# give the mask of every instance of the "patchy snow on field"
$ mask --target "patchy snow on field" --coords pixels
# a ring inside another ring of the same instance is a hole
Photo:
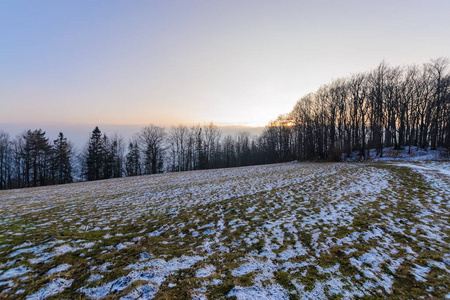
[[[401,149],[396,150],[394,147],[389,147],[383,148],[382,152],[378,151],[375,149],[365,150],[365,156],[366,154],[365,160],[376,161],[378,162],[383,161],[405,161],[416,162],[436,160],[448,160],[448,156],[447,149],[441,148],[432,151],[430,147],[426,149],[415,146],[410,147],[406,146]],[[360,151],[355,151],[350,154],[349,157],[343,157],[343,160],[351,162],[352,161],[359,161],[362,159]]]
[[[65,289],[71,286],[72,282],[74,281],[73,279],[69,280],[62,278],[57,278],[35,293],[26,297],[26,300],[39,300],[48,298],[50,296],[56,295],[60,293]]]
[[[419,161],[400,159],[396,162],[358,163],[295,163],[166,174],[0,192],[0,297],[11,298],[42,299],[57,295],[62,298],[81,298],[99,299],[110,296],[120,299],[211,299],[233,297],[240,299],[326,299],[336,295],[347,299],[366,296],[378,298],[401,294],[408,298],[446,298],[450,293],[450,163],[443,161]]]

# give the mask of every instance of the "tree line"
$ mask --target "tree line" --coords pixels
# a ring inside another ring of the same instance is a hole
[[[0,189],[6,189],[42,186],[69,183],[76,181],[88,181],[121,177],[193,170],[198,170],[252,165],[262,163],[263,154],[256,156],[259,148],[258,139],[245,132],[241,132],[234,137],[229,135],[222,138],[222,132],[217,125],[212,123],[202,126],[198,125],[190,127],[183,125],[179,125],[170,129],[154,125],[145,126],[126,143],[123,138],[117,135],[112,136],[102,133],[99,127],[95,127],[85,147],[80,151],[76,151],[72,143],[61,132],[52,143],[41,129],[27,131],[12,139],[6,132],[0,131]]]
[[[355,152],[363,159],[368,155],[368,149],[376,149],[377,156],[383,156],[383,149],[389,147],[397,150],[406,148],[410,152],[413,146],[425,149],[450,148],[450,73],[448,72],[449,60],[445,58],[438,58],[420,66],[415,65],[398,67],[392,67],[383,62],[374,70],[338,79],[301,98],[290,113],[282,116],[268,126],[263,134],[270,145],[270,161],[276,161],[321,159],[340,160]]]
[[[68,183],[73,182],[73,173],[72,169],[73,163],[73,146],[61,132],[56,139],[50,142],[43,131],[40,129],[32,131],[30,129],[12,140],[6,132],[0,131],[0,189],[8,189],[26,187],[32,187]]]
[[[213,124],[191,126],[179,125],[169,129],[154,125],[145,126],[127,142],[117,134],[109,137],[96,126],[83,150],[77,152],[62,132],[51,142],[42,130],[29,130],[12,139],[6,132],[0,131],[0,189],[7,189],[68,183],[83,180],[87,181],[120,177],[183,171],[233,167],[301,160],[341,160],[355,152],[362,159],[367,158],[369,149],[376,149],[377,156],[383,156],[383,149],[389,147],[411,151],[412,147],[428,149],[446,148],[450,150],[450,86],[449,59],[439,58],[422,65],[392,67],[383,61],[375,70],[338,79],[301,98],[290,113],[280,116],[266,126],[260,135],[254,137],[247,132],[224,136],[221,130]]]

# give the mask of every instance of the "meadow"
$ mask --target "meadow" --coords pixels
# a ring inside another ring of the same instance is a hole
[[[0,298],[17,299],[302,299],[389,299],[450,298],[450,162],[402,162],[362,163],[293,163],[152,175],[16,190],[0,191]]]

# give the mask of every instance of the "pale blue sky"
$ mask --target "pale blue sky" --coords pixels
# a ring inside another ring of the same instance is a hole
[[[164,125],[213,121],[225,125],[247,125],[260,126],[291,110],[297,99],[333,79],[373,68],[383,59],[394,65],[428,62],[431,57],[450,56],[450,1],[230,1],[149,1],[44,1],[2,0],[0,6],[0,123],[37,124],[42,127],[60,124],[157,124]]]

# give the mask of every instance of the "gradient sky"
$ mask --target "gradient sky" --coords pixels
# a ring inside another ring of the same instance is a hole
[[[428,62],[431,57],[450,56],[450,0],[398,1],[245,1],[201,1],[135,0],[41,1],[1,0],[0,5],[0,123],[52,125],[50,124],[166,124],[214,122],[223,125],[236,125],[263,126],[280,114],[289,112],[300,97],[333,79],[373,68],[384,59],[394,65]]]

